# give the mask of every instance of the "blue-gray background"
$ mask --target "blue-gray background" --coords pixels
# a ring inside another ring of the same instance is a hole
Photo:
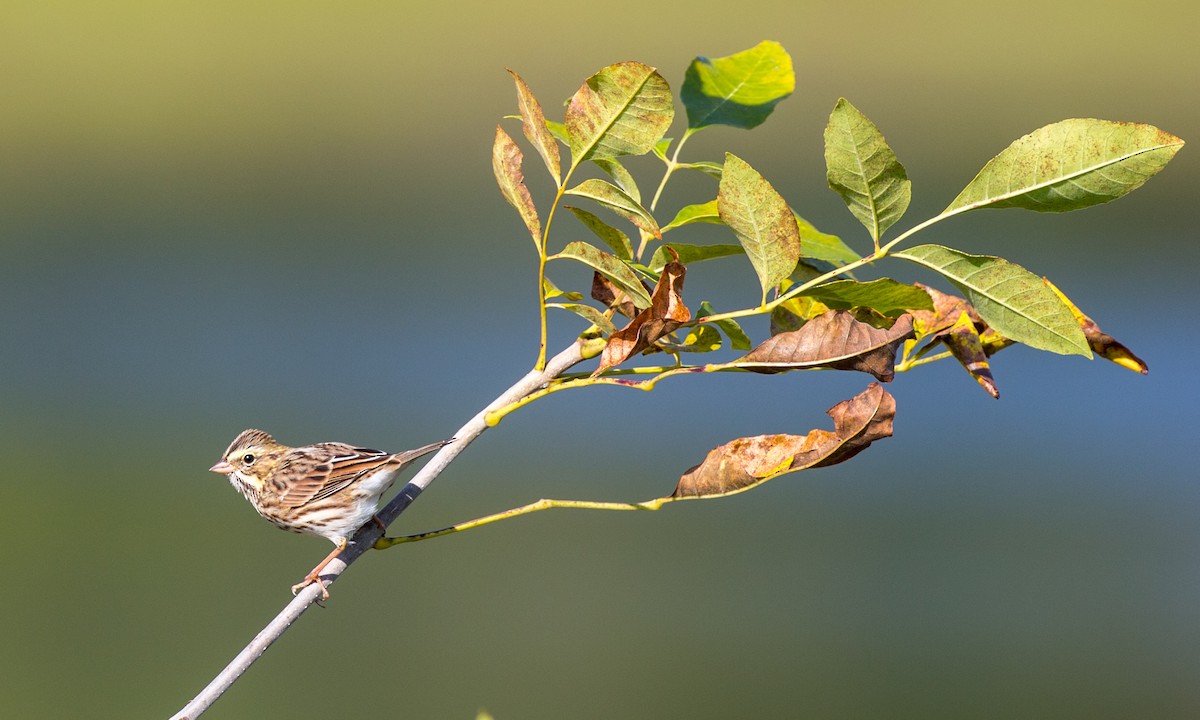
[[[658,66],[675,88],[694,54],[725,55],[772,38],[795,57],[798,91],[756,132],[711,129],[689,144],[685,157],[717,159],[727,149],[752,162],[808,220],[862,248],[863,230],[825,186],[820,132],[837,97],[845,95],[880,126],[914,179],[914,202],[900,229],[937,213],[990,157],[1025,132],[1069,116],[1144,121],[1199,142],[1195,3],[923,4],[717,3],[538,8],[471,2],[418,10],[403,3],[86,2],[7,2],[0,11],[0,310],[0,536],[7,560],[0,610],[0,704],[6,717],[151,717],[168,715],[199,689],[288,598],[287,588],[329,549],[324,541],[279,533],[207,468],[239,429],[259,425],[291,443],[338,439],[399,450],[445,436],[527,369],[534,356],[533,257],[524,229],[495,189],[489,158],[494,123],[516,107],[505,65],[521,71],[552,115],[586,76],[606,64],[633,58]],[[985,211],[943,223],[923,239],[1005,256],[1055,280],[1076,302],[1151,364],[1146,378],[1106,363],[1010,349],[996,359],[1002,400],[993,402],[955,365],[942,363],[897,379],[897,435],[840,467],[795,475],[725,501],[673,505],[654,515],[557,511],[368,557],[213,709],[210,718],[350,715],[467,719],[484,706],[499,718],[952,717],[1200,717],[1200,494],[1195,466],[1196,199],[1200,157],[1191,146],[1144,189],[1114,204],[1062,216]],[[517,413],[483,438],[403,517],[403,530],[418,531],[544,497],[638,500],[662,494],[712,446],[741,435],[827,427],[824,409],[862,388],[863,375],[679,378],[649,395],[603,388],[556,396]],[[758,288],[749,267],[734,259],[690,276],[686,296],[733,307],[754,302]],[[712,196],[711,182],[697,176],[670,186],[662,215]],[[556,348],[579,327],[570,315],[554,315]],[[534,157],[529,180],[544,210],[547,190]],[[659,173],[653,162],[631,164],[650,188]],[[894,262],[879,271],[929,281]],[[558,239],[583,239],[570,220]]]

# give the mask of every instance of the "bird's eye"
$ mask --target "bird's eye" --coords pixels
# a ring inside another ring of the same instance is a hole
[[[254,455],[249,453],[243,456],[242,460],[245,465],[250,465],[254,463],[255,459]]]

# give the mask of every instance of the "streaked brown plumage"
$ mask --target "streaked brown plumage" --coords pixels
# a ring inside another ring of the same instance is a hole
[[[326,599],[329,593],[319,578],[320,571],[345,549],[351,536],[374,515],[381,497],[392,485],[399,472],[410,462],[451,442],[446,440],[396,454],[333,442],[293,448],[280,444],[262,430],[248,429],[237,436],[211,471],[227,475],[232,485],[247,498],[260,515],[282,529],[325,537],[337,545],[334,551],[293,588],[293,593],[316,581]]]

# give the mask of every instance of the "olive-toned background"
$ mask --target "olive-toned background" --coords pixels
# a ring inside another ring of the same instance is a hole
[[[798,91],[756,132],[712,128],[687,145],[692,160],[734,151],[764,173],[807,219],[863,249],[864,231],[825,185],[820,132],[838,96],[846,96],[881,127],[914,181],[914,201],[901,229],[938,212],[989,158],[1023,133],[1068,116],[1145,121],[1200,143],[1196,3],[767,3],[607,3],[603,7],[355,2],[15,2],[0,8],[0,533],[7,563],[0,609],[0,713],[7,717],[165,717],[184,703],[269,619],[328,544],[270,528],[209,467],[237,431],[257,425],[292,443],[338,439],[399,450],[445,436],[530,366],[536,333],[529,238],[490,177],[493,124],[516,108],[507,66],[520,70],[552,115],[589,73],[628,58],[656,65],[676,89],[693,55],[722,56],[774,38],[794,55]],[[1048,276],[1152,366],[1146,378],[1104,362],[1008,350],[995,363],[1003,399],[993,402],[952,363],[897,378],[897,435],[843,466],[792,476],[724,501],[673,505],[654,515],[558,511],[367,557],[212,710],[209,718],[346,717],[470,718],[483,706],[500,718],[853,717],[924,718],[1184,718],[1200,716],[1200,498],[1194,463],[1198,153],[1188,146],[1157,179],[1121,202],[1059,217],[1012,211],[979,212],[941,224],[922,239],[1004,256]],[[544,497],[638,500],[662,494],[712,446],[740,435],[826,427],[825,409],[866,385],[858,374],[809,373],[775,377],[701,377],[672,380],[650,395],[605,388],[555,396],[517,413],[483,438],[403,517],[402,530],[418,531]],[[689,276],[688,302],[753,303],[758,284],[745,261],[730,259]],[[698,176],[670,186],[662,214],[712,195],[711,182]],[[554,315],[556,348],[580,328],[572,316]],[[905,279],[932,279],[894,262],[878,270]],[[544,210],[546,184],[534,161],[529,180]],[[658,180],[654,162],[633,163],[646,187]],[[570,220],[558,239],[583,238]]]

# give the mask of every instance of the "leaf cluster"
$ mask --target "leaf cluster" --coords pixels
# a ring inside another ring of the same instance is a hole
[[[930,225],[974,209],[1017,207],[1043,212],[1066,212],[1114,200],[1138,188],[1167,164],[1184,142],[1152,125],[1072,118],[1034,130],[996,155],[942,212],[889,239],[888,233],[906,215],[913,187],[901,162],[875,123],[843,97],[834,104],[824,135],[828,183],[866,230],[867,252],[860,254],[838,236],[814,228],[747,160],[728,152],[719,160],[681,161],[681,150],[693,134],[719,125],[746,130],[761,125],[796,88],[791,58],[778,43],[767,41],[724,58],[696,57],[686,69],[680,95],[688,124],[678,139],[665,137],[676,115],[671,89],[656,69],[634,61],[609,65],[588,78],[570,99],[562,123],[548,120],[530,88],[514,71],[522,133],[542,160],[557,190],[543,221],[524,182],[523,151],[498,125],[492,161],[501,191],[517,211],[533,239],[539,263],[541,340],[536,367],[545,364],[547,308],[565,309],[583,318],[586,355],[600,358],[593,372],[556,378],[538,395],[600,383],[650,389],[667,376],[714,372],[779,373],[802,369],[865,371],[881,382],[932,361],[953,357],[994,398],[999,394],[989,362],[993,354],[1016,343],[1058,354],[1099,355],[1132,370],[1146,373],[1146,364],[1100,328],[1049,281],[1002,257],[969,254],[951,247],[904,242]],[[890,432],[895,403],[877,382],[832,410],[836,430],[738,439],[713,450],[700,465],[685,473],[673,497],[706,497],[740,491],[779,474],[843,461]],[[688,307],[683,287],[690,264],[744,256],[758,282],[753,304],[719,311],[706,301]],[[663,188],[677,171],[699,172],[715,180],[713,195],[682,207],[665,224],[655,216]],[[943,289],[881,277],[865,280],[857,276],[889,256],[932,271],[951,287]],[[560,289],[546,275],[551,260],[583,263],[594,273],[589,291]],[[665,166],[656,190],[648,202],[622,158],[651,153]],[[552,251],[549,233],[558,207],[565,207],[600,244],[574,239]],[[732,242],[696,245],[681,237],[697,223],[725,225]],[[744,353],[729,362],[693,364],[684,358],[726,347]],[[753,316],[769,316],[770,335],[755,342],[738,321]],[[629,366],[633,357],[661,353],[671,361],[655,366]],[[599,177],[571,181],[584,165],[597,169]]]

